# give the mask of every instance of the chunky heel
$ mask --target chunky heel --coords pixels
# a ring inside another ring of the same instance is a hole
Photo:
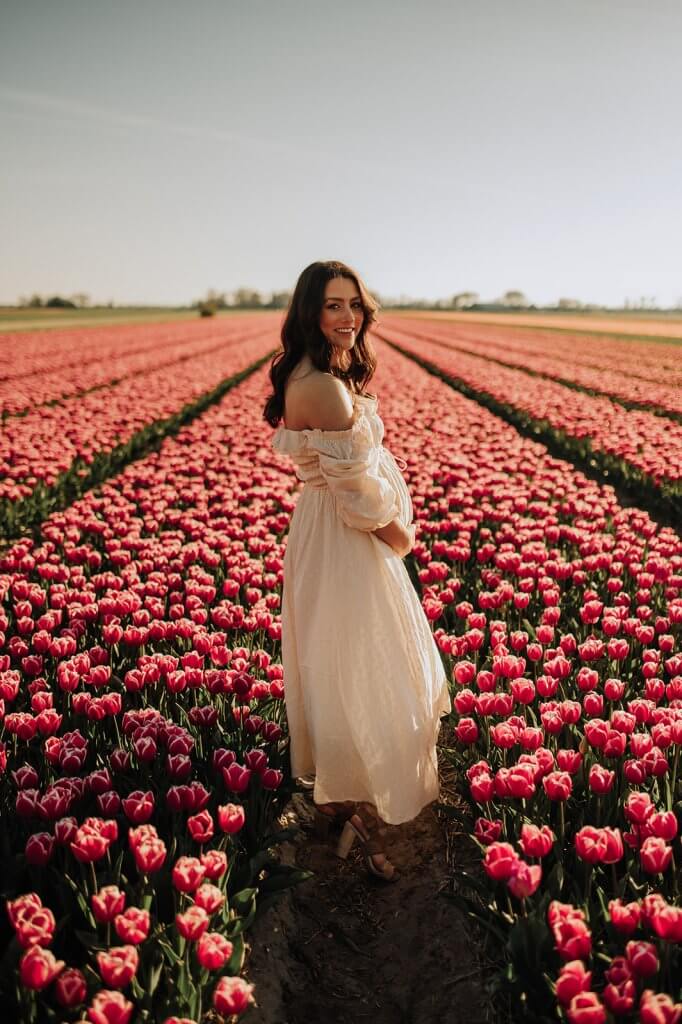
[[[340,859],[346,859],[358,835],[357,831],[349,821],[346,821],[337,845],[336,854]]]

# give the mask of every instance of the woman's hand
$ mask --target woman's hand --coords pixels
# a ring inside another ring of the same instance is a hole
[[[399,519],[395,519],[385,526],[372,531],[378,538],[386,543],[403,559],[411,550],[414,544],[415,536],[415,527],[412,525],[406,528]]]

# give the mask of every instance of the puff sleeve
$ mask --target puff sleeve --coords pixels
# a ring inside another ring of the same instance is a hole
[[[334,437],[323,431],[310,431],[307,444],[318,453],[319,468],[333,497],[337,513],[344,523],[351,528],[369,532],[384,526],[400,516],[401,509],[397,494],[390,480],[381,472],[380,445],[374,442],[370,426],[365,417],[360,417],[345,437]]]

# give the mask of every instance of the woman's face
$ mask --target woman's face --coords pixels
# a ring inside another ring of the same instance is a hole
[[[320,320],[320,328],[330,344],[339,350],[338,356],[352,349],[363,324],[364,312],[359,292],[354,280],[343,277],[338,277],[327,282]]]

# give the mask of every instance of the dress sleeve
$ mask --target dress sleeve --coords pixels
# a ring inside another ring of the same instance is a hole
[[[391,482],[380,471],[380,446],[375,444],[367,418],[362,415],[349,431],[339,432],[311,431],[308,437],[308,446],[318,453],[320,470],[334,499],[337,513],[344,523],[352,528],[369,532],[384,526],[400,516],[400,504]]]

